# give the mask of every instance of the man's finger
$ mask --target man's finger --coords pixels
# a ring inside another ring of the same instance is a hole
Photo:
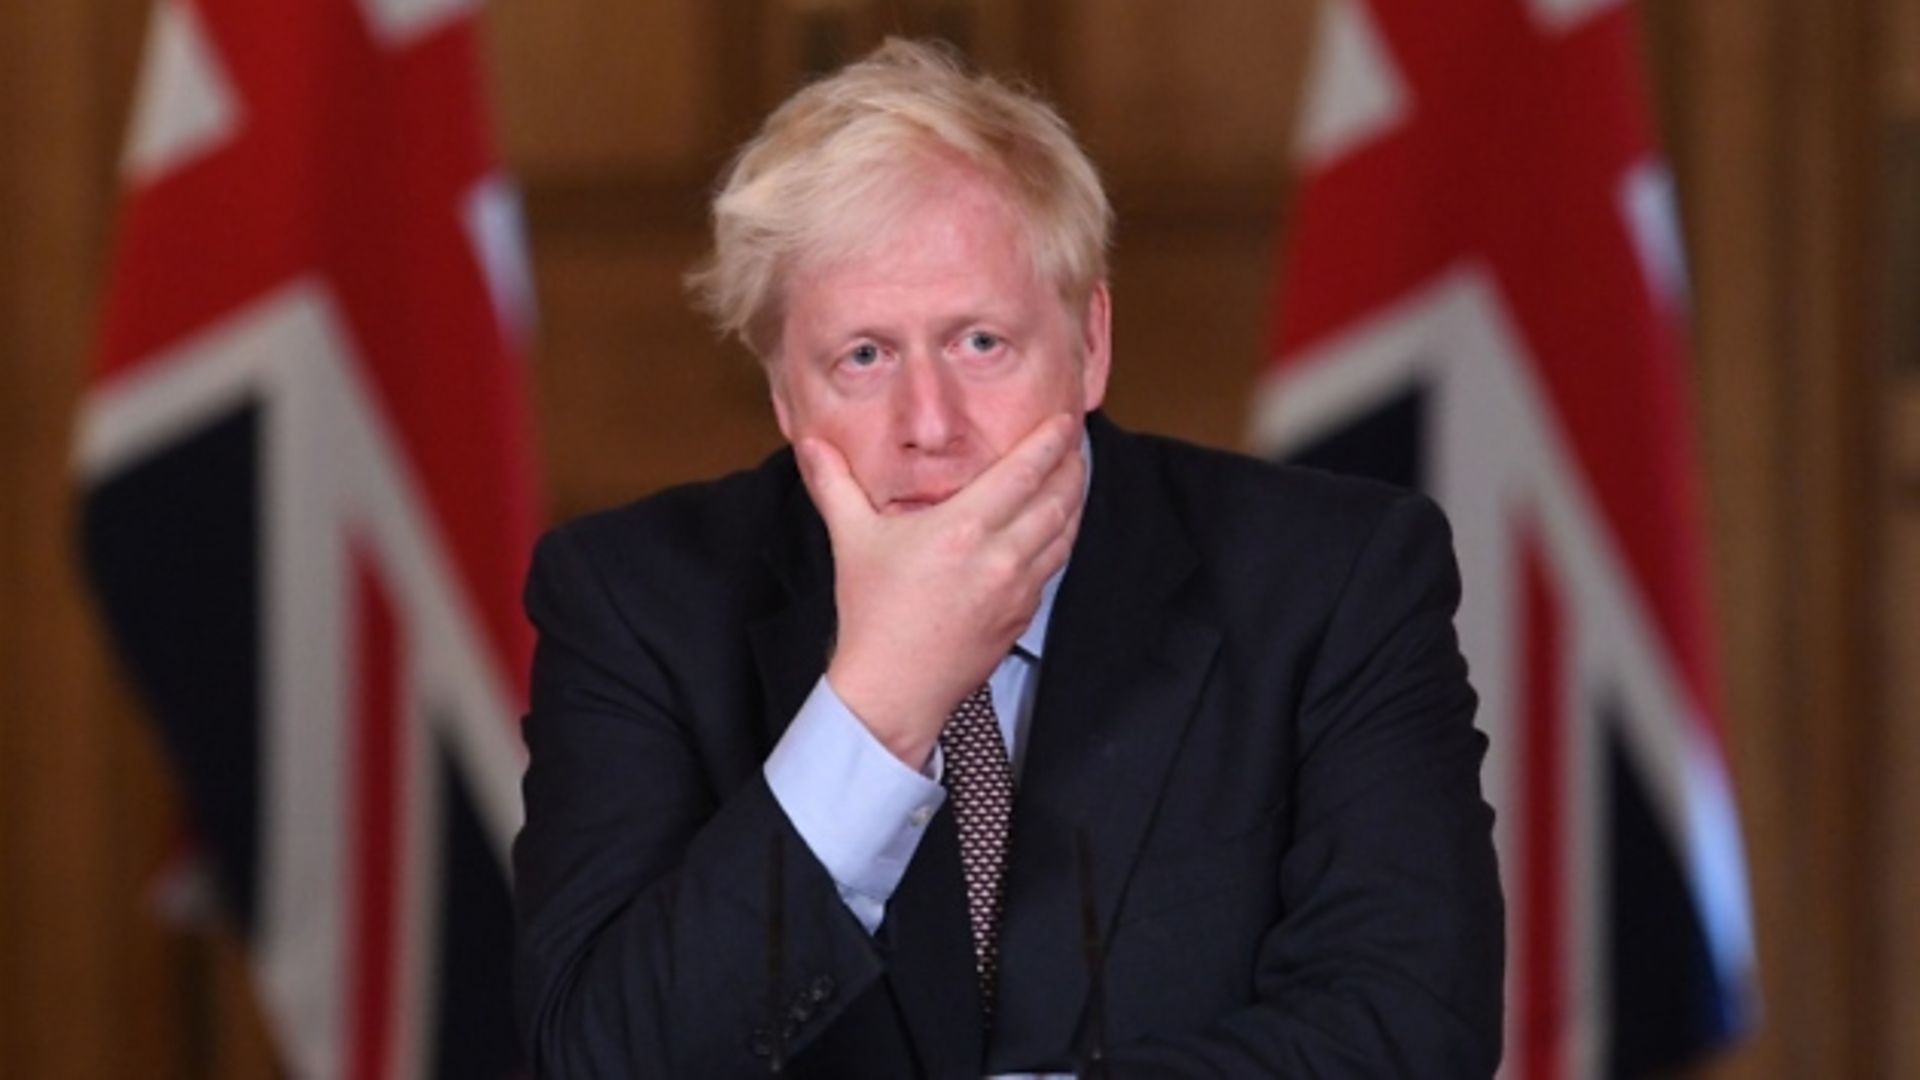
[[[1083,510],[1078,469],[1064,467],[1049,478],[1049,482],[1034,498],[1023,504],[1001,530],[1002,538],[1022,560],[1032,561],[1063,535],[1071,542]]]
[[[1025,551],[1025,562],[1035,580],[1045,580],[1068,563],[1068,557],[1073,551],[1073,540],[1078,537],[1083,519],[1083,506],[1074,504],[1064,522],[1049,513],[1038,518],[1043,525],[1032,525],[1024,519],[1010,528],[1032,528],[1022,541],[1032,546]]]
[[[1052,531],[1044,541],[1044,545],[1031,559],[1031,564],[1043,580],[1066,564],[1077,536],[1082,519],[1082,512],[1076,506],[1063,528]]]
[[[1080,512],[1084,499],[1086,471],[1083,455],[1076,448],[1063,454],[1046,475],[1038,488],[1011,509],[999,528],[1019,540],[1022,555],[1031,555],[1045,540],[1043,533],[1049,535],[1061,528],[1067,517]]]
[[[1070,414],[1059,414],[1040,423],[998,461],[982,473],[957,496],[956,500],[983,515],[990,524],[997,527],[1007,522],[1040,491],[1062,465],[1077,429]]]
[[[873,514],[871,502],[852,474],[844,458],[834,446],[822,440],[807,438],[796,444],[795,451],[804,482],[818,511],[831,530],[842,523],[860,520]]]

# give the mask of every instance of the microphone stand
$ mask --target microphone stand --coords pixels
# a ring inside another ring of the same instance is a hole
[[[768,947],[767,994],[767,1030],[771,1045],[769,1057],[770,1076],[784,1076],[786,1041],[782,1015],[784,954],[784,837],[777,828],[771,835],[769,857],[767,943]]]
[[[1088,1046],[1085,1059],[1079,1074],[1085,1080],[1107,1080],[1110,1075],[1106,1059],[1105,1002],[1104,968],[1105,954],[1096,899],[1090,847],[1084,826],[1075,830],[1075,857],[1079,886],[1084,955],[1088,978],[1087,1031]]]

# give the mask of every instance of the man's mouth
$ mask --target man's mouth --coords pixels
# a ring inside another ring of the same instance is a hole
[[[927,509],[942,503],[953,495],[954,491],[915,493],[890,499],[886,505],[885,512],[891,514],[907,513]]]

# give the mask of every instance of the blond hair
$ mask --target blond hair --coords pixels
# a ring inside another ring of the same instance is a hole
[[[1082,305],[1105,276],[1112,213],[1096,171],[1057,112],[1031,93],[967,71],[944,48],[890,38],[867,57],[799,91],[776,110],[730,164],[711,206],[714,252],[686,282],[723,334],[736,336],[764,360],[777,341],[784,278],[797,266],[850,256],[883,225],[911,206],[929,177],[958,167],[976,169],[994,185],[1019,217],[1038,279],[1052,284],[1068,304]]]

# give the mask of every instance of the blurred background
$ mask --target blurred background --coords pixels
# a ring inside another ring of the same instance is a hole
[[[1696,1073],[1731,1077],[1920,1076],[1920,665],[1920,0],[1648,0],[1638,5],[1653,114],[1674,175],[1691,276],[1690,367],[1684,372],[1707,535],[1707,572],[1728,759],[1747,850],[1763,1012],[1755,1031]],[[1245,448],[1256,380],[1270,354],[1281,234],[1295,178],[1288,158],[1316,8],[1305,0],[495,0],[481,18],[497,153],[521,188],[539,320],[530,379],[544,519],[554,521],[754,461],[778,443],[755,364],[692,314],[678,282],[705,245],[705,196],[732,149],[799,82],[898,32],[947,37],[987,69],[1023,74],[1058,104],[1102,168],[1119,214],[1115,280],[1116,368],[1108,409],[1124,425]],[[107,643],[81,573],[73,527],[80,487],[70,460],[113,247],[121,153],[150,6],[148,0],[0,4],[0,1073],[17,1076],[261,1077],[281,1072],[232,937],[171,929],[156,918],[154,882],[182,841],[181,800],[152,727]]]

